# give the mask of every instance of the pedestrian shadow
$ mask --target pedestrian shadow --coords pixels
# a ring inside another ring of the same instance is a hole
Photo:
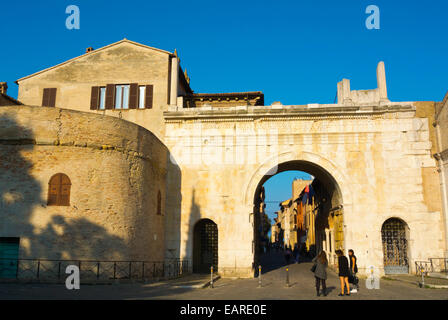
[[[329,286],[331,287],[327,287],[326,291],[327,293],[328,294],[329,294],[335,290],[337,288],[333,286]]]

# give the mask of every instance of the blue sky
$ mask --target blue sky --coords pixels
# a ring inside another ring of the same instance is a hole
[[[17,79],[83,54],[87,47],[99,48],[124,38],[169,51],[178,50],[182,66],[188,69],[193,90],[203,92],[264,91],[266,105],[278,100],[285,104],[333,103],[336,95],[336,84],[343,78],[350,78],[352,89],[376,89],[376,65],[381,60],[385,61],[389,98],[394,101],[433,100],[440,102],[448,89],[447,73],[448,69],[448,18],[448,1],[349,0],[341,1],[282,1],[232,1],[143,1],[129,0],[125,1],[85,0],[75,1],[47,0],[43,1],[4,1],[0,15],[3,29],[0,56],[0,81],[7,81],[9,85],[8,94],[17,97],[17,87],[13,82]],[[292,179],[301,175],[297,173],[287,172],[274,177],[266,183],[268,200],[284,200],[290,196]],[[368,30],[365,26],[367,6],[373,4],[380,8],[380,30]],[[80,10],[80,30],[68,30],[65,26],[68,5],[77,5]],[[278,204],[268,204],[270,214],[278,208]]]
[[[276,216],[274,213],[279,210],[279,203],[292,197],[292,184],[293,180],[298,179],[302,179],[306,180],[311,179],[310,175],[304,172],[298,171],[285,171],[275,175],[269,179],[264,183],[266,197],[265,198],[266,207],[265,211],[272,220]]]
[[[349,0],[343,1],[240,1],[143,1],[129,0],[125,2],[97,0],[66,1],[62,0],[4,2],[0,14],[3,28],[2,43],[6,50],[0,50],[1,68],[0,81],[8,81],[10,96],[17,97],[17,87],[12,81],[84,53],[87,46],[98,48],[125,38],[170,51],[178,49],[183,67],[188,69],[195,92],[225,92],[262,90],[267,104],[277,101],[287,104],[333,103],[336,93],[336,83],[344,77],[352,79],[352,89],[368,89],[376,87],[375,69],[378,61],[385,60],[390,99],[397,101],[422,100],[441,100],[448,89],[446,78],[448,67],[447,19],[448,1]],[[65,28],[66,7],[73,4],[79,6],[81,14],[81,30],[69,30]],[[365,27],[366,7],[372,3],[380,8],[381,30],[369,30]]]

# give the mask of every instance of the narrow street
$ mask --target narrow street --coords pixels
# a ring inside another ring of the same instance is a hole
[[[387,280],[381,280],[380,290],[368,290],[365,285],[365,280],[360,279],[360,291],[349,296],[337,297],[340,292],[339,281],[336,273],[330,270],[328,272],[327,288],[330,294],[326,297],[316,297],[314,277],[310,270],[312,263],[289,264],[289,280],[290,286],[286,288],[286,270],[281,253],[274,253],[262,260],[266,272],[262,272],[262,288],[258,287],[258,279],[219,279],[214,284],[214,288],[203,288],[199,289],[175,286],[176,281],[169,281],[152,284],[143,284],[81,285],[81,289],[76,291],[69,291],[62,285],[30,284],[0,284],[0,299],[171,299],[194,300],[326,300],[425,300],[431,299],[448,300],[448,289],[424,289],[410,283]]]

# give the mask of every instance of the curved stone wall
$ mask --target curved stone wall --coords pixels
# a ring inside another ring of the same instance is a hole
[[[20,237],[20,258],[120,260],[143,260],[160,261],[164,259],[164,220],[167,149],[157,137],[144,128],[118,118],[83,112],[55,108],[24,106],[0,107],[0,221],[0,237]],[[70,206],[47,206],[49,180],[57,173],[65,173],[71,181]]]

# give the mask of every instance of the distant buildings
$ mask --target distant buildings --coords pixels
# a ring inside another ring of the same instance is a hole
[[[292,184],[292,198],[284,201],[279,204],[280,208],[272,226],[272,241],[293,248],[297,246],[312,256],[323,250],[327,252],[330,262],[334,264],[336,260],[335,250],[343,248],[343,224],[341,211],[342,207],[339,206],[333,207],[329,204],[329,197],[327,192],[322,184],[317,178],[313,180],[294,180]]]

